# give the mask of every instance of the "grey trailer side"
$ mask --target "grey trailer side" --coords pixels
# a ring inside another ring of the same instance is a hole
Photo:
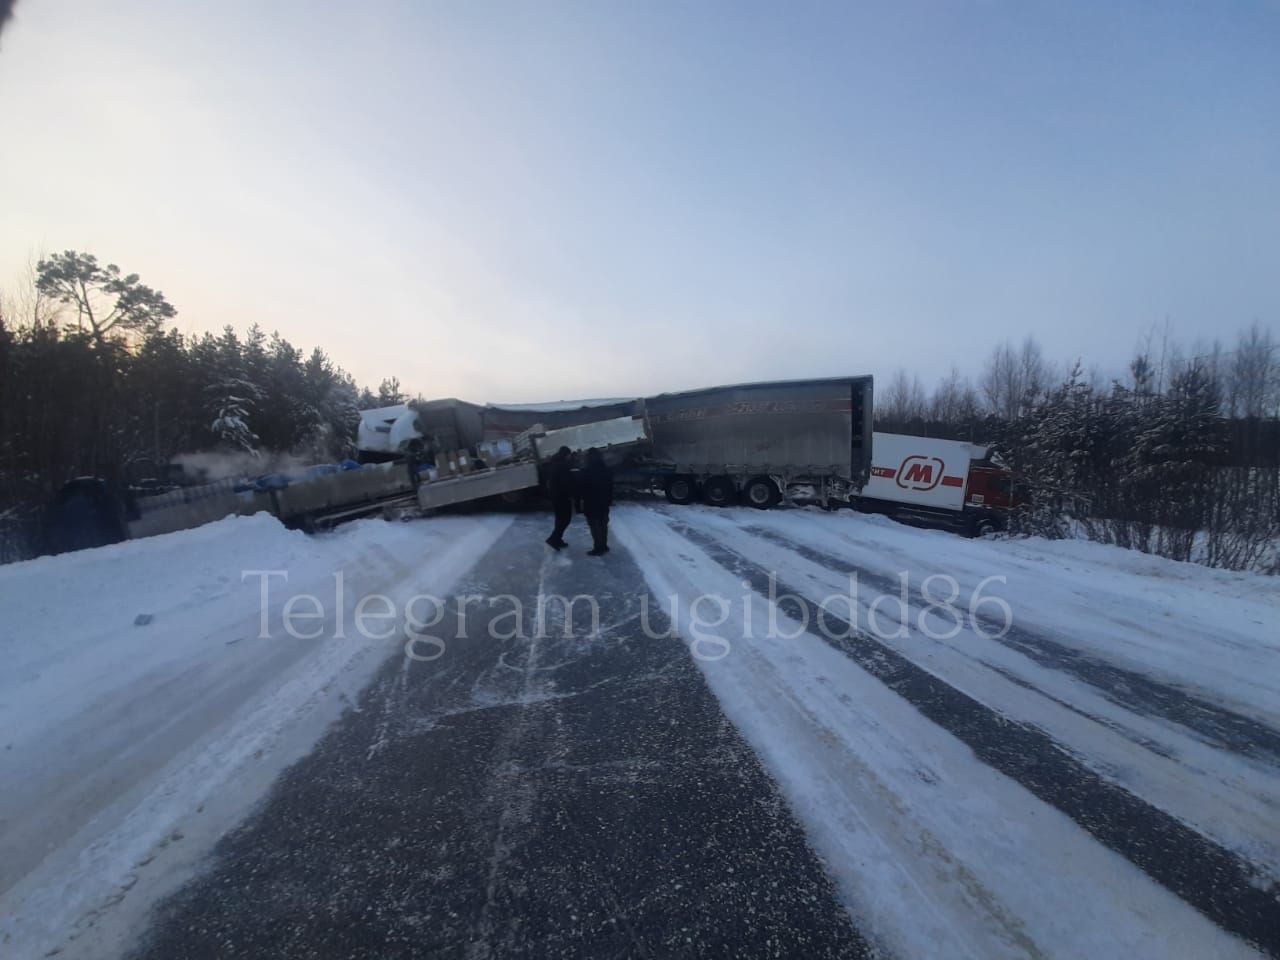
[[[659,395],[644,400],[652,436],[648,470],[661,474],[665,491],[672,502],[689,502],[700,494],[707,502],[722,505],[740,497],[752,506],[767,507],[786,497],[801,496],[821,501],[846,500],[865,484],[870,470],[873,380],[868,376],[741,384]]]
[[[333,473],[307,479],[270,492],[274,513],[283,522],[310,530],[362,515],[380,512],[392,501],[411,499],[415,489],[409,466],[402,462],[363,465],[360,469]]]
[[[421,509],[428,510],[526,491],[537,487],[539,483],[538,468],[536,462],[526,461],[419,484],[417,495],[418,504]]]
[[[199,486],[185,487],[159,494],[136,498],[135,505],[137,516],[127,522],[128,536],[135,539],[192,528],[233,515],[251,515],[260,511],[274,512],[274,505],[268,492],[251,490],[235,491],[237,481],[229,479]]]

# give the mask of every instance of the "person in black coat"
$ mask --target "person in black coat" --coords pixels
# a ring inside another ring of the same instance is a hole
[[[609,509],[613,498],[613,476],[599,449],[593,448],[587,452],[587,463],[580,476],[579,496],[593,539],[593,549],[588,553],[592,556],[600,556],[609,551],[608,540]]]
[[[548,463],[547,484],[555,515],[555,525],[552,533],[545,542],[558,551],[568,545],[562,537],[571,522],[574,487],[571,450],[566,446],[561,446]]]

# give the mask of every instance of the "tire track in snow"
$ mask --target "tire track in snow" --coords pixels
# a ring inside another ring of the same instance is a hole
[[[1280,881],[1280,850],[1274,825],[1280,808],[1276,786],[1280,768],[1218,747],[1183,727],[1115,703],[1098,690],[1067,673],[1035,663],[1016,650],[997,643],[969,618],[969,637],[935,637],[916,628],[917,616],[926,616],[925,607],[907,597],[909,617],[902,620],[910,635],[882,637],[896,650],[971,696],[1007,715],[1037,727],[1101,777],[1142,798],[1241,858],[1264,886]],[[744,533],[735,520],[750,526],[748,518],[703,513],[696,525],[720,536],[724,543],[792,579],[817,603],[834,590],[843,593],[841,579],[849,574],[829,572],[829,566],[802,559],[786,548]],[[877,597],[877,591],[865,588],[857,605],[862,617]],[[821,524],[814,522],[802,539],[824,547]],[[770,528],[791,537],[787,526],[769,524]],[[919,576],[924,574],[905,557],[902,562]],[[830,548],[844,557],[850,552],[842,545]],[[895,611],[886,610],[893,627],[898,624]],[[947,612],[943,628],[958,618]],[[962,630],[967,620],[962,615],[956,628]],[[874,560],[861,560],[878,570]]]
[[[847,630],[849,640],[816,634],[914,706],[920,713],[968,745],[980,761],[1006,775],[1077,823],[1105,846],[1118,853],[1224,929],[1280,957],[1280,889],[1257,876],[1240,858],[1170,815],[1105,779],[1075,758],[1041,729],[1006,717],[955,688],[885,644],[826,610],[825,620]],[[758,595],[769,597],[770,573],[707,533],[663,513],[668,526],[703,550],[716,562],[745,581]],[[800,606],[803,614],[816,619],[818,606],[775,577],[776,594],[787,594],[777,606],[785,613]]]
[[[1041,666],[1064,672],[1096,689],[1107,699],[1129,711],[1176,723],[1213,747],[1280,766],[1280,733],[1259,721],[1199,697],[1195,693],[1087,655],[1067,645],[1011,624],[1002,637],[998,635],[1005,625],[1000,621],[981,615],[974,618],[959,609],[955,612],[968,626],[981,625],[987,637],[1022,654]],[[853,561],[793,540],[767,528],[751,525],[740,528],[821,566],[856,573],[861,580],[890,595],[898,595],[900,582],[859,568]],[[917,587],[908,597],[913,604],[928,603]]]

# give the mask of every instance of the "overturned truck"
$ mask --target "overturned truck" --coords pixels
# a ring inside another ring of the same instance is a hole
[[[620,487],[664,493],[672,503],[747,504],[764,509],[783,501],[845,502],[867,483],[871,466],[872,379],[868,376],[729,385],[637,398],[517,405],[478,405],[455,399],[433,400],[363,412],[359,432],[362,461],[314,467],[293,476],[273,476],[182,488],[131,502],[127,530],[132,538],[190,527],[229,515],[269,511],[290,525],[311,531],[361,516],[431,510],[488,500],[523,501],[539,490],[541,463],[563,444],[573,450],[602,449]]]
[[[127,532],[132,539],[192,527],[228,516],[269,512],[290,526],[313,532],[355,518],[379,514],[390,516],[494,499],[518,502],[539,487],[542,452],[565,445],[576,451],[597,447],[620,449],[648,441],[643,419],[627,418],[621,421],[603,421],[561,431],[533,430],[510,440],[459,447],[457,435],[447,433],[424,436],[419,432],[404,430],[406,454],[393,461],[314,466],[291,475],[271,474],[251,480],[226,480],[133,499],[127,509]]]

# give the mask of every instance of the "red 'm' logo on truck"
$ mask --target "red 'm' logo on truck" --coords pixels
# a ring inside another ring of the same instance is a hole
[[[940,458],[915,455],[904,459],[897,473],[896,482],[900,488],[926,491],[935,488],[943,478],[944,465]]]

